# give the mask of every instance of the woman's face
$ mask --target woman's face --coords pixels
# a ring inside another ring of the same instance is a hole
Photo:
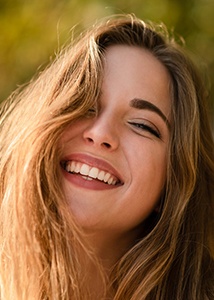
[[[97,116],[83,118],[70,125],[65,131],[60,141],[60,147],[62,151],[61,163],[62,169],[62,181],[63,189],[71,211],[77,220],[85,229],[121,235],[132,232],[134,237],[135,230],[151,213],[158,205],[159,199],[165,184],[166,176],[166,165],[168,149],[169,135],[170,101],[170,78],[164,66],[148,51],[137,47],[115,45],[107,48],[104,65],[104,77]]]

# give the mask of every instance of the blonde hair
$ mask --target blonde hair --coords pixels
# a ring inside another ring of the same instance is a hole
[[[1,107],[1,126],[0,197],[1,201],[0,220],[0,291],[1,299],[36,299],[91,299],[86,287],[85,270],[80,258],[82,252],[100,268],[91,250],[84,240],[84,235],[68,211],[60,183],[58,153],[57,145],[61,134],[66,126],[80,117],[90,115],[98,100],[103,76],[103,59],[106,50],[110,45],[121,44],[146,48],[166,67],[171,77],[172,107],[172,120],[170,144],[170,151],[168,159],[166,187],[160,210],[152,222],[148,222],[149,229],[146,235],[119,260],[112,273],[111,279],[115,300],[124,299],[137,300],[196,299],[205,300],[214,298],[213,276],[214,272],[211,245],[213,241],[214,181],[214,147],[206,109],[206,90],[196,69],[164,27],[146,23],[133,16],[115,16],[95,25],[72,45],[66,48],[53,63],[24,89],[13,94],[9,100]],[[105,279],[103,274],[103,282],[105,286]]]

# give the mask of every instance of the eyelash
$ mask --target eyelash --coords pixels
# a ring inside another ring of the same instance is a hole
[[[153,129],[153,128],[148,125],[143,123],[129,122],[129,124],[141,129],[141,130],[145,130],[152,134],[158,138],[159,138],[160,140],[161,136],[158,130]]]

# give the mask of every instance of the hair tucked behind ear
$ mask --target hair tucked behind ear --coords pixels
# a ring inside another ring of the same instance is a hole
[[[106,50],[110,45],[121,44],[146,48],[165,66],[171,76],[172,116],[170,150],[168,161],[166,188],[160,210],[147,235],[120,260],[113,271],[112,284],[115,293],[114,300],[126,299],[135,300],[150,299],[155,300],[179,299],[191,300],[196,299],[205,300],[214,298],[213,275],[213,261],[211,257],[211,241],[213,241],[214,185],[214,147],[206,109],[206,90],[195,68],[174,40],[170,38],[164,27],[147,24],[133,16],[116,16],[96,25],[71,46],[64,50],[48,69],[41,73],[22,91],[17,91],[8,102],[1,107],[0,186],[0,299],[38,300],[43,299],[91,299],[87,289],[83,259],[87,256],[98,266],[105,286],[105,279],[101,268],[84,240],[84,236],[67,210],[67,206],[61,188],[59,172],[59,151],[57,145],[61,134],[66,126],[80,117],[93,113],[91,108],[96,108],[103,76],[103,59]]]

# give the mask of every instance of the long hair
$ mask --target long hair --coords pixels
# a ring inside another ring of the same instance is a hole
[[[207,92],[196,68],[181,48],[162,25],[147,24],[133,16],[127,16],[115,16],[95,25],[70,46],[66,48],[46,70],[37,76],[25,89],[16,92],[2,105],[1,118],[0,204],[0,295],[2,300],[17,299],[57,299],[91,299],[87,288],[84,266],[81,260],[82,253],[94,262],[99,269],[99,264],[84,239],[84,235],[68,211],[60,182],[58,141],[65,127],[80,117],[90,115],[96,106],[99,97],[103,75],[103,58],[108,47],[115,44],[141,47],[151,52],[167,69],[171,78],[171,113],[170,142],[167,169],[166,186],[155,223],[149,224],[149,231],[117,263],[110,278],[115,300],[164,300],[168,299],[205,300],[214,298],[213,274],[213,244],[214,183],[214,146],[206,108]],[[105,286],[105,279],[100,266],[100,273]]]

